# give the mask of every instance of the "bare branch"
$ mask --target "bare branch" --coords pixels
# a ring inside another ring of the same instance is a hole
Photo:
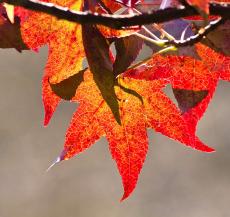
[[[125,27],[164,22],[188,16],[199,15],[197,11],[193,7],[175,8],[168,8],[160,10],[154,11],[150,11],[147,13],[132,15],[120,15],[102,14],[87,12],[76,11],[70,10],[65,7],[57,6],[51,3],[48,3],[37,0],[0,0],[0,2],[5,2],[14,5],[21,6],[27,9],[46,13],[57,17],[57,18],[75,22],[82,24],[101,24],[112,28],[119,29],[125,28]],[[209,7],[211,15],[218,15],[226,19],[230,19],[230,4],[224,3],[210,3]]]
[[[206,26],[203,28],[199,29],[198,33],[197,34],[190,37],[184,40],[173,40],[165,42],[166,45],[174,45],[176,47],[180,47],[191,46],[202,40],[207,34],[214,30],[219,26],[222,24],[224,24],[226,20],[222,18],[219,18],[219,19],[212,21]]]

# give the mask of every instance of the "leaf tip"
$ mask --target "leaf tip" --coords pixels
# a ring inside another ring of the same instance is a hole
[[[45,115],[43,123],[44,127],[48,126],[49,122],[51,118],[52,117],[48,117],[50,116],[46,114]]]
[[[196,137],[195,145],[194,149],[195,147],[195,149],[203,152],[210,153],[215,152],[215,149],[204,144],[197,138]]]
[[[48,168],[46,171],[47,172],[53,168],[53,166],[54,166],[58,163],[64,160],[68,160],[70,158],[66,157],[66,152],[64,149],[61,153],[53,162]]]
[[[57,157],[51,165],[47,168],[46,172],[48,172],[52,169],[50,168],[54,168],[52,167],[61,161],[61,157],[59,157],[61,156]]]
[[[126,199],[128,198],[129,194],[128,194],[125,192],[120,200],[120,202],[122,202]]]
[[[45,111],[43,124],[45,127],[48,126],[49,123],[51,119],[54,112],[54,110],[51,106],[45,105],[44,108]]]
[[[131,189],[129,188],[124,190],[124,192],[122,198],[121,197],[120,202],[122,202],[128,198],[131,194],[133,191],[135,187],[134,185]]]

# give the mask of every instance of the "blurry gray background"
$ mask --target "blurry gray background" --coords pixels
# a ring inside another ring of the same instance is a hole
[[[230,171],[229,167],[230,161],[230,84],[226,82],[220,82],[213,101],[201,122],[199,123],[198,134],[203,141],[216,148],[216,153],[208,154],[195,151],[152,131],[149,131],[149,152],[136,189],[128,199],[121,203],[119,201],[123,192],[120,178],[114,162],[110,156],[106,140],[102,139],[91,148],[77,157],[57,165],[47,173],[46,170],[62,149],[66,129],[76,105],[67,102],[60,105],[49,126],[44,129],[43,124],[43,110],[41,96],[41,80],[47,56],[47,48],[42,48],[39,53],[25,51],[21,54],[12,49],[0,50],[0,155],[0,217],[142,217],[230,217]]]

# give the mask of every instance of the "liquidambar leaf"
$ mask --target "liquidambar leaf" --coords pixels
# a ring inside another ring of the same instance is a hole
[[[219,79],[230,80],[230,58],[222,55],[207,47],[198,43],[196,46],[199,57],[200,55],[200,60],[189,57],[167,56],[163,57],[159,55],[152,58],[152,59],[145,62],[137,68],[133,69],[126,73],[126,75],[137,79],[153,80],[157,79],[158,80],[160,79],[172,84],[172,88],[182,90],[192,91],[201,94],[195,101],[192,97],[192,102],[191,103],[187,97],[185,103],[187,108],[181,108],[181,103],[180,99],[178,102],[184,117],[190,125],[191,129],[195,131],[198,120],[202,117],[204,113],[207,108],[216,88],[217,83]],[[207,90],[208,92],[207,96],[205,97]]]
[[[41,13],[33,12],[25,22],[23,22],[21,30],[22,32],[24,42],[31,48],[37,48],[43,45],[47,44],[49,48],[48,60],[45,69],[45,74],[43,78],[43,101],[45,109],[45,117],[44,124],[47,125],[60,100],[60,98],[54,94],[50,86],[50,83],[54,84],[58,83],[67,78],[82,70],[82,62],[85,55],[83,46],[82,39],[81,25],[71,22],[60,20],[52,16],[45,14]],[[82,6],[82,1],[80,0],[75,1],[69,0],[63,2],[62,0],[53,0],[52,3],[59,5],[68,7],[74,10],[80,10]]]
[[[66,160],[74,156],[88,148],[98,139],[102,136],[106,136],[109,143],[110,150],[113,158],[116,162],[121,176],[124,188],[124,194],[122,199],[128,197],[135,187],[143,164],[144,163],[148,147],[146,128],[150,127],[163,134],[184,144],[196,149],[209,152],[213,150],[202,143],[190,129],[188,124],[181,115],[180,112],[168,97],[161,91],[165,86],[167,82],[158,80],[150,81],[144,81],[123,77],[119,77],[118,82],[119,86],[116,86],[115,91],[118,99],[121,119],[121,126],[117,123],[111,110],[103,98],[98,86],[94,80],[94,75],[89,71],[84,72],[84,82],[81,83],[77,90],[73,100],[81,103],[74,115],[67,131],[64,149],[57,161]],[[136,96],[123,89],[129,89],[134,91],[140,95],[143,100],[141,100]]]

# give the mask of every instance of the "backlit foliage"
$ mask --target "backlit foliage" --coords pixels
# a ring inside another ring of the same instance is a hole
[[[87,24],[81,25],[77,23],[66,21],[44,13],[28,11],[19,7],[14,8],[14,23],[12,23],[12,10],[10,20],[6,17],[10,7],[1,6],[0,23],[0,42],[1,48],[8,48],[12,47],[20,51],[26,49],[36,50],[45,45],[49,47],[49,52],[42,83],[42,93],[45,112],[44,125],[48,124],[56,108],[61,100],[69,100],[79,105],[67,130],[64,148],[55,163],[69,159],[84,151],[104,136],[108,141],[111,154],[116,163],[123,182],[124,191],[123,200],[131,194],[135,187],[148,150],[148,143],[147,128],[150,128],[189,147],[205,152],[213,152],[212,148],[202,143],[196,135],[196,125],[206,110],[213,96],[219,80],[230,80],[229,37],[229,20],[224,22],[204,37],[200,42],[184,46],[166,43],[172,41],[180,40],[181,42],[197,33],[205,31],[204,26],[208,25],[209,1],[193,0],[188,0],[187,4],[200,12],[199,22],[192,20],[196,18],[174,20],[167,23],[144,26],[135,26],[128,29],[116,30],[100,25]],[[122,1],[105,0],[101,1],[91,0],[50,0],[49,2],[75,10],[80,11],[88,10],[103,14],[120,13],[124,14],[141,13],[149,7],[156,9],[161,8],[165,5],[177,7],[182,3],[178,1],[155,1],[149,6],[146,2],[121,0]],[[162,91],[167,85],[171,85],[174,94],[177,101],[177,105]],[[152,54],[144,59],[136,60],[140,52],[147,46],[152,49]],[[215,16],[210,20],[217,20],[220,18]],[[89,64],[83,64],[85,58]]]

